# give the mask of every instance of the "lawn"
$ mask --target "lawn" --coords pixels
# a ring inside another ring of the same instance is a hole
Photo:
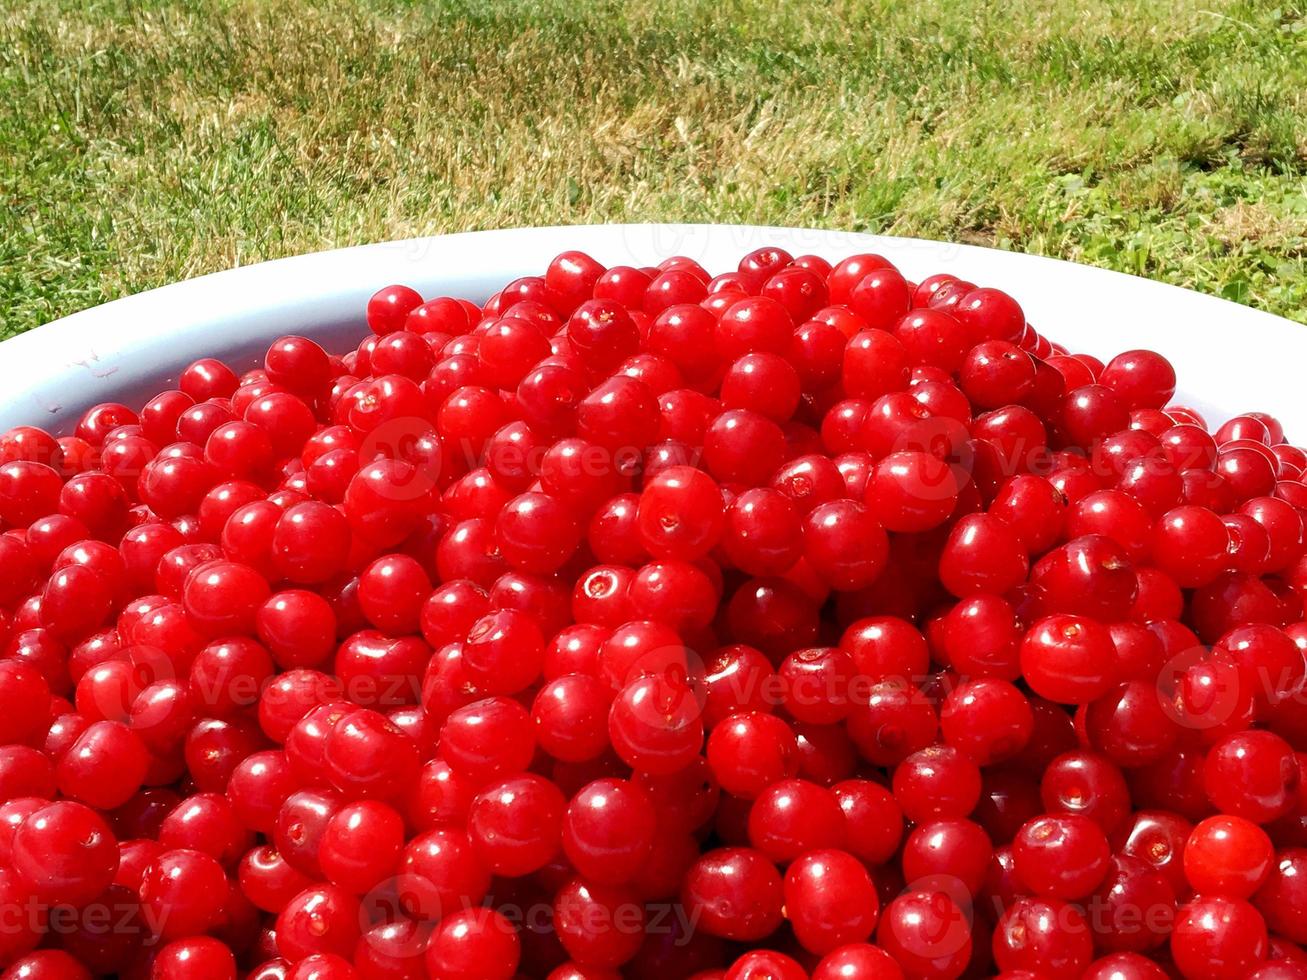
[[[765,0],[395,2],[0,0],[0,335],[19,332],[95,303],[185,277],[298,252],[452,230],[574,222],[680,220],[793,224],[953,239],[1076,259],[1207,291],[1307,322],[1307,5],[1215,0],[1052,0],[787,3]]]

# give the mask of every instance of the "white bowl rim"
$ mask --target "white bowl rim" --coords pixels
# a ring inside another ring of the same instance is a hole
[[[1070,348],[1106,358],[1128,348],[1153,347],[1172,359],[1181,381],[1177,400],[1200,408],[1213,424],[1245,410],[1266,410],[1297,431],[1307,430],[1307,403],[1300,397],[1298,376],[1307,358],[1307,327],[1212,296],[1134,276],[1062,260],[971,245],[827,230],[748,225],[672,224],[612,224],[514,228],[439,235],[316,252],[218,272],[135,294],[72,314],[0,344],[0,430],[23,423],[66,432],[84,409],[102,401],[136,402],[167,385],[188,362],[202,356],[224,356],[249,365],[275,336],[304,333],[339,351],[358,342],[367,333],[362,314],[368,295],[389,282],[405,282],[428,296],[449,294],[481,301],[514,277],[542,273],[551,257],[565,249],[585,250],[606,264],[646,265],[676,253],[696,258],[713,274],[731,269],[744,253],[767,244],[835,259],[859,251],[881,252],[913,279],[942,270],[1013,293],[1038,329]]]

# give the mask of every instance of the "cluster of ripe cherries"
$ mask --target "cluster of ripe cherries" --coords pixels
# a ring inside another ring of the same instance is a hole
[[[0,961],[6,977],[300,980],[607,980],[852,980],[913,978],[1283,980],[1307,978],[1307,725],[1304,524],[1307,457],[1267,415],[1240,415],[1211,433],[1197,412],[1170,406],[1175,374],[1161,355],[1135,350],[1104,363],[1049,343],[1007,294],[941,274],[913,284],[876,254],[829,262],[771,247],[713,279],[691,259],[611,269],[572,251],[478,305],[392,285],[367,304],[368,338],[343,357],[285,336],[245,375],[206,358],[140,408],[99,404],[63,439],[26,427],[0,436]]]

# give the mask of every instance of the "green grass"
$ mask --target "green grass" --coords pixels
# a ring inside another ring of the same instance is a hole
[[[1307,322],[1307,8],[1302,0],[1111,0],[1083,3],[1018,0],[983,5],[952,0],[786,3],[769,0],[532,0],[360,0],[186,0],[0,0],[0,337],[96,303],[200,273],[309,250],[453,230],[570,222],[676,220],[794,224],[954,239],[1085,261],[1211,292]]]

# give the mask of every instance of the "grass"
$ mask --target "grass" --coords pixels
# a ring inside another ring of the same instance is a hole
[[[682,220],[795,224],[962,240],[1080,260],[1207,291],[1307,322],[1307,7],[1302,0],[1105,0],[1090,3],[846,0],[781,4],[771,0],[528,0],[324,0],[0,0],[0,337],[96,303],[196,274],[304,251],[450,230],[572,222]]]

